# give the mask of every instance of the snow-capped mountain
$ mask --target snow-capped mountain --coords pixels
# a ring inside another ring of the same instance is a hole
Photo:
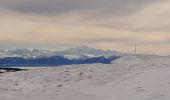
[[[0,50],[0,58],[11,57],[17,57],[30,58],[34,58],[44,56],[50,55],[51,53],[51,51],[47,50],[32,49],[28,49],[22,48],[22,49],[8,50]]]
[[[13,50],[0,50],[0,58],[11,57],[15,57],[32,58],[48,57],[53,56],[59,56],[69,59],[81,59],[79,58],[83,59],[96,57],[104,56],[105,57],[117,56],[121,56],[122,54],[122,53],[115,51],[106,51],[98,49],[91,48],[84,46],[83,47],[71,48],[67,50],[61,51],[52,51],[48,50],[32,49],[25,49],[25,48]]]
[[[71,48],[69,49],[64,51],[58,52],[56,52],[56,54],[58,53],[58,55],[63,56],[69,59],[73,59],[86,58],[100,57],[101,56],[107,57],[116,56],[120,56],[124,54],[121,53],[116,51],[112,51],[108,50],[107,51],[98,49],[90,48],[85,46],[81,46],[83,47]]]
[[[9,67],[14,66],[12,67],[21,66],[57,66],[62,65],[81,64],[86,64],[99,63],[108,64],[112,61],[120,57],[122,54],[118,52],[110,51],[106,51],[98,49],[95,49],[83,46],[84,47],[72,48],[67,50],[61,51],[40,50],[38,49],[25,49],[7,50],[0,50],[0,66]]]

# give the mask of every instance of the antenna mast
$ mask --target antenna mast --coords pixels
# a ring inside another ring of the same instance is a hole
[[[137,46],[135,42],[135,56],[137,53]]]

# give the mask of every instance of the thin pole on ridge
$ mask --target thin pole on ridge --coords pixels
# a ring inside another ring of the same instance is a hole
[[[137,46],[135,41],[135,56],[137,53]]]

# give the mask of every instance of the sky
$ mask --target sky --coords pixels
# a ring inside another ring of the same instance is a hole
[[[102,49],[107,50],[115,50],[127,53],[133,53],[135,42],[137,45],[137,52],[140,53],[150,54],[165,55],[170,55],[170,12],[170,0],[0,0],[0,48],[3,49],[28,48],[55,49],[59,50],[66,49],[72,47],[83,46],[85,45],[90,47]]]

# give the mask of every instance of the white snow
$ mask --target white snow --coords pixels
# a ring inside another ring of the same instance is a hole
[[[105,65],[103,64],[79,65],[75,65],[63,66],[56,68],[35,68],[24,71],[17,72],[1,73],[0,76],[0,100],[169,100],[170,96],[170,57],[153,56],[145,55],[138,55],[134,56],[132,55],[128,55],[112,62],[112,64]]]
[[[71,59],[71,60],[74,59],[79,59],[80,57],[81,56],[73,55],[64,55],[64,58]]]

